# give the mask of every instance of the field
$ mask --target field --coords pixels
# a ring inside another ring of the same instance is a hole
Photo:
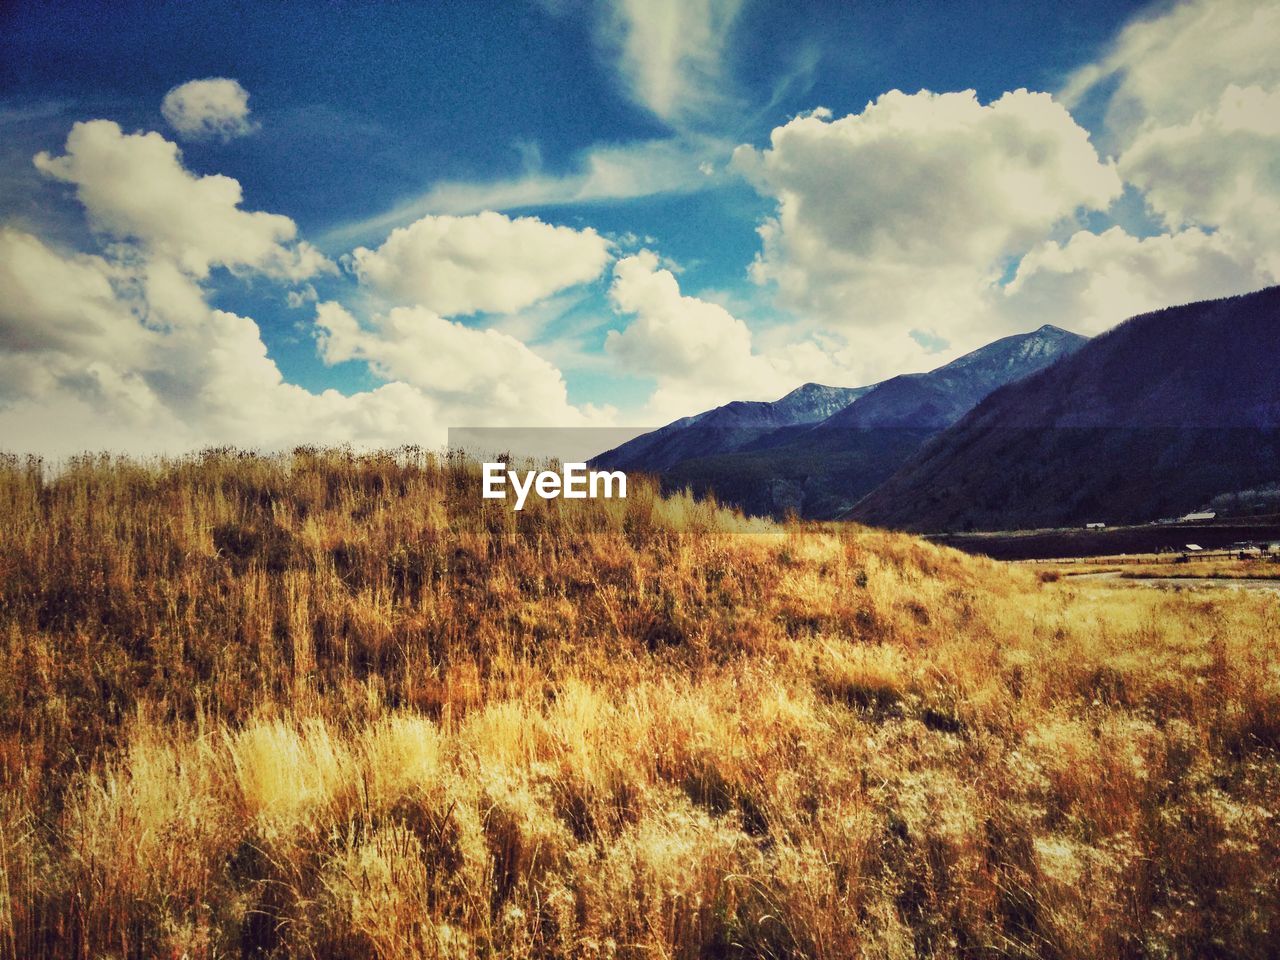
[[[1280,521],[1273,515],[1268,517],[1217,520],[1208,522],[1154,523],[1098,529],[1068,528],[1041,530],[940,534],[929,538],[934,542],[972,553],[1002,560],[1069,558],[1102,558],[1123,555],[1139,555],[1163,553],[1187,553],[1187,544],[1195,544],[1209,551],[1229,551],[1236,542],[1280,542]]]
[[[1089,577],[1109,574],[1127,580],[1218,580],[1229,586],[1231,581],[1280,581],[1280,558],[1267,555],[1241,557],[1236,554],[1223,553],[1210,555],[1181,554],[1177,555],[1159,554],[1035,561],[1032,566],[1042,578],[1049,570],[1061,576]]]
[[[0,957],[1052,957],[1269,957],[1280,940],[1280,599],[1270,593],[1144,590],[1051,575],[860,527],[777,527],[639,487],[624,501],[533,503],[521,513],[480,497],[475,465],[410,450],[379,456],[303,449],[274,459],[222,451],[165,463],[83,458],[54,475],[34,460],[0,464]]]

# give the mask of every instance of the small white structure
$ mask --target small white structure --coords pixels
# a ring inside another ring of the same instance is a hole
[[[1216,511],[1204,511],[1202,512],[1194,512],[1186,514],[1179,518],[1181,522],[1189,522],[1213,520],[1216,516]]]
[[[1102,529],[1106,527],[1105,522],[1088,522],[1085,526],[1086,529]]]
[[[1189,543],[1185,545],[1187,550],[1192,551],[1202,551],[1203,547],[1197,544]]]

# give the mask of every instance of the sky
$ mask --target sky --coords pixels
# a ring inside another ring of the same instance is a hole
[[[301,443],[440,446],[449,427],[651,427],[735,399],[775,399],[808,380],[851,387],[937,366],[994,339],[1053,323],[1091,336],[1140,311],[1261,288],[1280,279],[1280,4],[1247,0],[1194,0],[1157,4],[768,2],[764,0],[446,0],[420,4],[8,3],[0,11],[0,449],[60,456],[84,450],[173,453],[217,444],[279,450]]]

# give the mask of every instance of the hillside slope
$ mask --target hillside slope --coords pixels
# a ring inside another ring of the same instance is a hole
[[[1079,348],[1087,339],[1048,324],[1035,331],[998,340],[928,373],[901,375],[882,382],[818,425],[781,429],[728,455],[694,457],[666,468],[662,475],[668,488],[688,487],[698,493],[713,491],[721,500],[756,514],[779,516],[790,510],[809,518],[828,519],[839,515],[889,476],[931,436],[953,423],[995,388],[1035,372]]]
[[[640,477],[624,501],[537,501],[520,513],[480,496],[477,466],[408,450],[389,456],[303,450],[277,459],[223,451],[161,464],[86,458],[55,474],[36,462],[0,457],[0,841],[0,958],[30,960],[95,957],[572,958],[990,957],[1113,960],[1137,956],[1270,958],[1280,914],[1274,866],[1280,859],[1280,692],[1274,598],[1064,584],[897,534],[848,525],[826,530],[753,525],[685,497],[662,501]]]
[[[1039,375],[996,391],[956,425],[934,439],[886,483],[858,504],[849,516],[867,523],[919,531],[994,530],[1105,522],[1147,521],[1196,509],[1215,496],[1271,483],[1280,477],[1280,287],[1252,294],[1177,307],[1132,318]]]

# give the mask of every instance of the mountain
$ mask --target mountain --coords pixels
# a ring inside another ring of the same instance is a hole
[[[901,429],[937,429],[951,425],[993,390],[1039,370],[1081,347],[1087,339],[1050,324],[1030,333],[1002,338],[928,373],[897,376],[876,386],[863,397],[826,420],[813,431],[815,437],[851,430],[896,428]]]
[[[862,522],[919,531],[993,530],[1152,520],[1193,511],[1217,496],[1266,486],[1280,478],[1280,286],[1252,294],[1166,309],[1132,318],[1037,375],[994,392],[955,425],[929,442],[894,476],[858,504],[849,516]]]
[[[825,420],[867,392],[871,387],[848,388],[806,383],[775,401],[734,401],[711,410],[675,421],[599,455],[591,461],[595,467],[630,471],[660,473],[690,457],[736,450],[770,435],[782,428],[809,425]]]
[[[790,510],[811,518],[831,518],[845,511],[897,469],[931,436],[955,422],[993,389],[1030,374],[1079,348],[1086,339],[1048,324],[1031,333],[1002,338],[931,372],[899,376],[859,391],[852,400],[821,420],[735,432],[725,424],[734,442],[707,443],[715,434],[696,430],[674,443],[658,438],[651,449],[643,445],[654,433],[631,442],[638,445],[630,469],[660,473],[666,488],[687,487],[700,494],[712,492],[722,501],[756,514],[782,515]]]

